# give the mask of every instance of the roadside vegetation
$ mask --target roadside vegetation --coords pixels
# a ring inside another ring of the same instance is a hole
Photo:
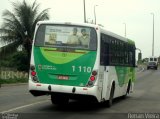
[[[28,81],[28,79],[26,78],[18,78],[16,79],[6,79],[8,80],[4,79],[0,79],[0,85],[3,84],[7,84],[20,83],[27,83]]]
[[[39,21],[49,20],[49,16],[48,11],[49,13],[49,8],[42,10],[40,10],[40,4],[38,4],[35,0],[32,4],[26,3],[29,1],[25,0],[21,2],[11,2],[13,9],[12,11],[6,10],[4,10],[2,15],[3,19],[2,26],[0,26],[0,43],[5,44],[7,44],[0,48],[0,71],[4,69],[2,68],[5,67],[13,68],[19,71],[24,71],[28,72],[30,64],[31,46],[34,32],[36,24]],[[13,82],[11,83],[25,81],[27,80],[17,79],[7,80],[5,81],[1,79],[0,82],[3,83],[9,83],[8,81]]]

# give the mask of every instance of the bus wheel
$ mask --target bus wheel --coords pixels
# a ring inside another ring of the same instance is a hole
[[[106,100],[104,103],[105,107],[111,107],[113,102],[114,92],[114,90],[115,88],[113,84],[111,88],[109,100]]]
[[[68,104],[69,100],[69,98],[65,96],[61,95],[53,94],[51,94],[51,100],[52,104],[59,105],[64,105]]]
[[[132,81],[129,81],[125,95],[122,96],[123,99],[125,99],[130,92],[131,82]]]
[[[108,107],[111,107],[113,102],[114,90],[114,86],[112,84],[112,86],[109,99],[108,102]]]

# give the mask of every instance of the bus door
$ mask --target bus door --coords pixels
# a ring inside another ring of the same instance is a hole
[[[105,99],[108,93],[108,88],[107,90],[108,85],[108,81],[109,71],[109,67],[108,66],[104,66],[104,76],[102,86],[102,100],[104,97]]]

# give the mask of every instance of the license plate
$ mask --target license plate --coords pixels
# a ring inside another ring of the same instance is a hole
[[[69,78],[69,76],[60,76],[62,75],[58,76],[58,79],[63,80],[68,80]]]

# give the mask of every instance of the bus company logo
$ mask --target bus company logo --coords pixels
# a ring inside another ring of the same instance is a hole
[[[39,70],[42,70],[42,65],[39,64],[38,67]]]
[[[43,65],[39,64],[38,67],[39,70],[56,70],[56,67],[54,66],[47,65]]]

